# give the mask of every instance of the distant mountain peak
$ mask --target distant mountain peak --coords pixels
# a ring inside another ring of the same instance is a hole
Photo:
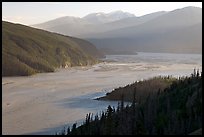
[[[202,8],[194,6],[189,6],[181,8],[182,9],[202,9]]]
[[[107,14],[109,16],[114,17],[118,17],[118,19],[123,19],[129,17],[137,17],[135,15],[128,12],[124,12],[120,10],[116,10],[118,11],[114,11]]]
[[[103,14],[104,13],[97,13],[96,16],[99,16]]]
[[[125,12],[121,10],[118,10],[110,12],[111,13],[121,13]]]
[[[114,11],[109,13],[99,12],[95,13],[91,13],[83,17],[83,19],[85,19],[91,22],[96,23],[105,23],[115,21],[126,18],[131,17],[135,17],[135,15],[127,12],[123,12],[122,10],[116,10],[118,11]]]
[[[188,7],[184,7],[182,8],[176,9],[170,12],[180,11],[185,12],[202,12],[202,8],[193,6],[186,6]]]
[[[131,16],[136,16],[134,14],[127,12],[125,12],[121,10],[115,10],[117,11],[113,11],[107,14],[110,14],[108,15],[113,14],[127,14],[125,15],[129,14]]]

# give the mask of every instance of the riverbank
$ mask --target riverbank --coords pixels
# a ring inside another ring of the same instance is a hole
[[[116,62],[104,62],[88,67],[76,67],[65,69],[60,69],[54,73],[39,73],[35,75],[24,77],[2,77],[2,134],[27,134],[40,132],[41,135],[50,129],[71,123],[77,122],[85,118],[87,113],[99,113],[104,109],[106,109],[109,104],[117,106],[118,103],[101,101],[94,100],[94,98],[104,95],[116,88],[125,86],[138,80],[138,81],[148,79],[155,76],[162,75],[174,75],[172,76],[188,75],[192,72],[193,68],[197,68],[202,69],[202,56],[187,56],[184,59],[182,55],[175,55],[165,58],[160,55],[155,56],[151,54],[148,56],[139,53],[138,55],[132,56],[118,56],[120,55],[107,56],[106,60],[113,60]],[[48,134],[53,134],[57,131],[53,131]],[[154,69],[150,67],[155,66]]]

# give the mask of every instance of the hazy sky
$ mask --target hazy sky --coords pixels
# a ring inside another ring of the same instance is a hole
[[[120,10],[131,13],[135,14],[137,16],[141,16],[150,13],[158,11],[170,11],[178,8],[182,8],[188,6],[194,6],[203,8],[202,7],[202,2],[2,2],[2,20],[7,21],[28,25],[40,23],[60,17],[65,16],[71,16],[82,17],[90,13],[99,12],[103,12],[108,13],[113,11]]]

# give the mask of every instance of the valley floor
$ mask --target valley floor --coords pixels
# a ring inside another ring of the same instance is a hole
[[[132,83],[137,80],[147,79],[148,78],[159,75],[171,75],[175,76],[188,75],[192,72],[194,68],[202,70],[202,55],[189,55],[179,54],[171,55],[138,53],[138,55],[109,55],[103,63],[97,64],[91,67],[76,67],[65,69],[60,69],[54,73],[43,73],[25,77],[2,77],[2,134],[55,134],[58,127],[63,127],[63,125],[68,124],[72,125],[75,122],[81,123],[85,117],[88,112],[98,113],[110,104],[117,107],[117,102],[111,101],[102,101],[92,100],[94,98],[105,95],[105,93],[110,92],[112,89]],[[107,62],[106,60],[112,60]]]

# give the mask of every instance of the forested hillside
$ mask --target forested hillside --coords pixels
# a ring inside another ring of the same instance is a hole
[[[149,94],[153,94],[159,91],[159,92],[163,90],[171,85],[173,81],[177,81],[175,80],[177,79],[171,76],[164,77],[160,76],[157,77],[154,77],[150,79],[142,81],[136,81],[136,82],[132,84],[128,84],[128,85],[124,87],[120,87],[115,89],[109,93],[106,94],[106,96],[98,98],[98,100],[116,100],[120,101],[121,100],[121,96],[123,96],[124,101],[133,101],[134,89],[137,89],[137,93],[136,95],[137,101],[141,101],[145,99]]]
[[[96,47],[89,42],[81,39],[71,37],[45,31],[18,24],[9,23],[9,22],[2,21],[2,76],[18,76],[31,75],[35,73],[42,72],[53,72],[57,68],[62,67],[66,67],[86,65],[90,65],[96,63],[98,57],[102,57],[102,55],[96,48]]]
[[[158,90],[158,92],[149,93],[148,97],[143,101],[138,101],[137,95],[139,91],[135,87],[133,91],[133,96],[132,105],[128,106],[124,106],[124,98],[122,94],[121,98],[122,100],[120,104],[116,109],[109,106],[106,111],[98,115],[94,116],[90,114],[87,114],[85,123],[78,127],[76,123],[71,127],[61,132],[61,134],[76,135],[164,135],[185,135],[189,134],[198,129],[202,131],[202,73],[200,74],[195,72],[189,77],[183,77],[173,81],[168,87],[162,90]]]

